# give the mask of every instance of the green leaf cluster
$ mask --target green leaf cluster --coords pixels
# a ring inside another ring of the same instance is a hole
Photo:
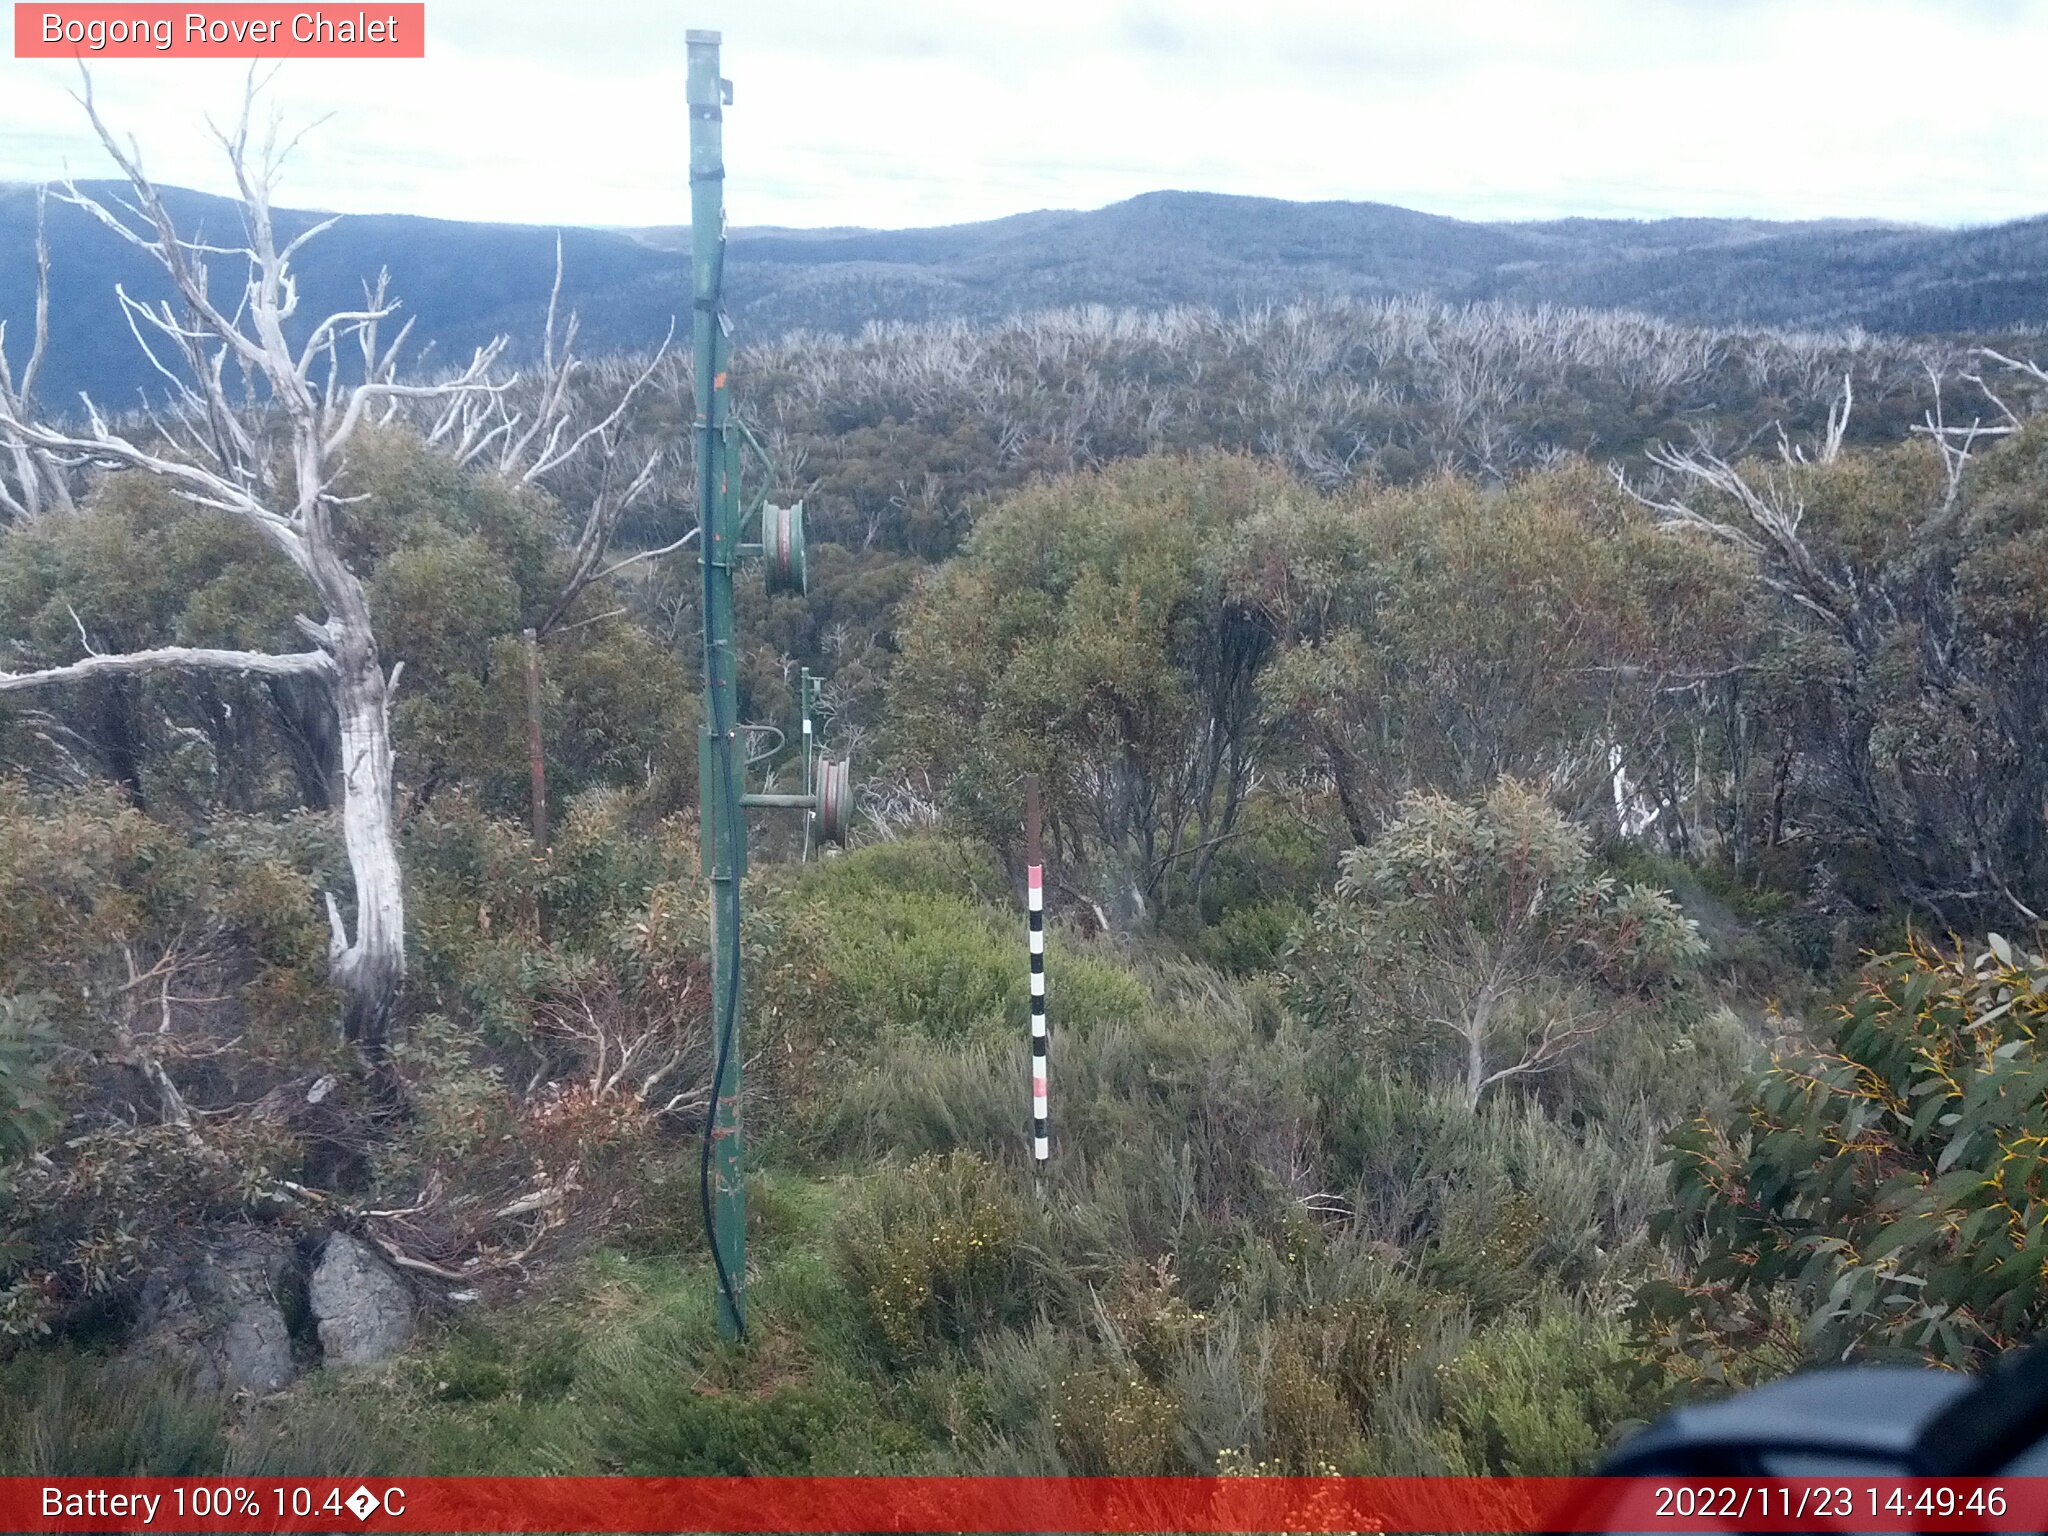
[[[1731,1113],[1686,1124],[1670,1138],[1673,1205],[1662,1234],[1691,1259],[1686,1283],[1650,1286],[1640,1298],[1644,1322],[1698,1375],[1723,1378],[1743,1351],[1822,1359],[1893,1353],[1965,1368],[2035,1335],[2048,1311],[2048,1061],[2039,1034],[2048,1010],[2048,959],[1994,934],[1981,951],[1941,951],[1920,943],[1871,963],[1854,997],[1841,1008],[1826,1048],[1783,1055],[1747,1085]]]

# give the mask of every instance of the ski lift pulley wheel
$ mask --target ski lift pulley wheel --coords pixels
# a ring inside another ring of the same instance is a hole
[[[770,593],[803,595],[807,588],[804,510],[800,501],[791,507],[764,505],[761,515],[761,545],[766,561],[765,585]]]
[[[818,805],[817,813],[819,833],[823,839],[843,847],[847,844],[852,818],[850,775],[850,759],[820,759],[817,787]]]

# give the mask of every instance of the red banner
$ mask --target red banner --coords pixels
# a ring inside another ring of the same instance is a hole
[[[1940,1480],[1881,1478],[1804,1479],[1230,1478],[368,1478],[0,1479],[0,1529],[16,1532],[802,1532],[1124,1532],[2011,1531],[2048,1529],[2048,1479]]]
[[[16,58],[265,58],[316,57],[423,58],[425,53],[425,4],[375,1],[368,5],[300,5],[265,3],[203,3],[192,5],[151,3],[35,4],[14,4],[14,51]]]

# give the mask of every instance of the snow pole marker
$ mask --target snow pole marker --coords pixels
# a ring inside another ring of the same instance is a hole
[[[1031,1127],[1034,1173],[1042,1194],[1044,1172],[1049,1158],[1048,1078],[1049,1057],[1044,962],[1044,885],[1041,843],[1041,814],[1039,780],[1036,774],[1025,775],[1027,809],[1026,822],[1027,901],[1030,990],[1031,1086]]]

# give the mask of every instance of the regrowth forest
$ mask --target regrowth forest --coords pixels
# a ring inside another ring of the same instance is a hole
[[[2038,338],[1706,329],[1614,311],[1363,297],[796,331],[739,347],[739,410],[812,520],[808,596],[739,578],[741,718],[794,736],[800,670],[824,674],[823,731],[856,765],[853,845],[808,858],[789,819],[759,818],[745,897],[750,1336],[721,1343],[697,1187],[711,1063],[707,904],[697,837],[699,599],[687,349],[586,356],[559,282],[541,332],[435,358],[374,271],[352,309],[302,309],[294,267],[326,231],[271,216],[279,149],[247,115],[222,140],[242,192],[235,228],[186,229],[121,136],[93,120],[124,179],[47,192],[113,235],[158,284],[97,290],[159,381],[142,405],[45,396],[51,251],[0,278],[46,297],[0,344],[0,1467],[18,1473],[1573,1473],[1662,1408],[1830,1360],[1980,1365],[2048,1318],[2048,957],[2048,379]],[[1044,788],[1053,1154],[1042,1193],[1030,1171],[1021,775]],[[760,732],[754,782],[789,789],[796,758]]]

